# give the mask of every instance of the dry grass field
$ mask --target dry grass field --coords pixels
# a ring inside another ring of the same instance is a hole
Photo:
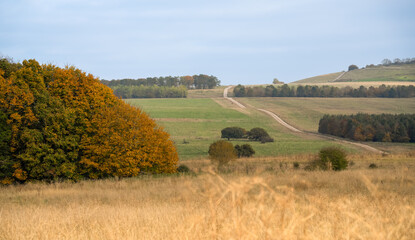
[[[340,172],[302,171],[304,164],[312,156],[303,156],[240,160],[233,164],[233,170],[226,174],[216,174],[208,161],[185,162],[197,173],[193,175],[171,176],[145,176],[138,178],[116,180],[84,181],[78,183],[34,184],[0,187],[0,238],[5,240],[14,239],[377,239],[415,239],[415,153],[404,155],[383,156],[375,155],[357,155],[349,157],[354,163],[348,170]],[[369,163],[375,163],[380,167],[376,169],[368,169]],[[300,162],[300,169],[294,169],[292,165],[293,161]]]

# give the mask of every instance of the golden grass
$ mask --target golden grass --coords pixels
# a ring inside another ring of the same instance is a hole
[[[132,179],[92,181],[83,181],[79,183],[33,184],[0,188],[0,239],[7,239],[415,239],[415,179],[414,172],[415,154],[387,156],[372,155],[368,156],[356,155],[350,157],[355,163],[349,170],[341,172],[309,172],[292,168],[292,161],[299,161],[301,166],[313,156],[305,155],[299,156],[295,159],[287,157],[241,160],[234,165],[252,166],[253,170],[246,172],[244,166],[230,174],[217,174],[212,171],[208,161],[194,162],[184,162],[196,170],[200,168],[202,172],[194,176],[144,177]],[[367,169],[370,162],[374,162],[381,167],[377,169]]]

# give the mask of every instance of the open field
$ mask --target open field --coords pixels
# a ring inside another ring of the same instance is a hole
[[[243,103],[269,110],[276,113],[282,118],[297,128],[309,131],[317,132],[320,118],[325,114],[355,114],[360,112],[363,113],[375,114],[388,113],[392,114],[407,113],[415,114],[415,103],[414,99],[408,98],[402,98],[398,99],[394,98],[237,98],[237,100]]]
[[[347,72],[336,81],[339,82],[345,81],[350,82],[375,82],[372,84],[380,84],[377,82],[383,82],[388,85],[396,85],[402,82],[401,84],[415,84],[415,64],[401,64],[403,65],[378,66],[355,70]],[[328,83],[332,86],[334,80],[342,73],[340,72],[336,73],[326,74],[304,79],[291,83],[294,84],[321,84]],[[348,84],[347,82],[342,84]]]
[[[334,82],[314,83],[289,83],[290,86],[303,85],[328,86],[332,86],[341,88],[346,87],[358,88],[361,86],[368,88],[372,86],[374,87],[378,87],[382,85],[391,86],[404,86],[415,85],[415,82],[408,82],[410,81],[405,82],[385,81],[377,81],[359,82],[355,81],[357,82]]]
[[[401,64],[403,65],[380,66],[354,70],[346,72],[338,81],[410,81],[415,82],[415,64]]]
[[[317,132],[319,121],[324,114],[354,114],[358,113],[381,114],[383,113],[398,114],[402,113],[415,114],[415,102],[413,99],[369,98],[238,98],[237,100],[245,104],[269,110],[277,114],[285,121],[297,128],[306,131]],[[366,144],[386,152],[395,152],[410,151],[415,149],[415,143],[392,143],[366,142]]]
[[[304,156],[241,160],[234,164],[243,167],[232,173],[218,175],[209,170],[209,164],[201,165],[201,161],[195,161],[195,171],[199,171],[196,167],[203,168],[197,175],[179,176],[145,176],[138,178],[115,180],[83,181],[78,183],[30,184],[4,187],[0,187],[0,235],[3,240],[26,239],[415,239],[415,178],[413,174],[415,170],[415,154],[394,156],[362,155],[351,156],[354,164],[349,170],[338,172],[311,172],[292,168],[292,160],[298,160],[303,167]],[[368,169],[368,163],[375,163],[380,167],[376,169]]]
[[[337,73],[332,73],[316,76],[300,80],[294,82],[291,84],[309,84],[322,83],[326,83],[331,82],[343,73],[341,72],[335,72]]]
[[[221,86],[213,89],[194,89],[188,90],[188,98],[218,98],[223,96],[223,91],[225,87],[226,86]]]
[[[338,144],[320,138],[306,137],[293,134],[262,112],[251,110],[237,111],[231,103],[224,99],[128,99],[127,102],[144,110],[171,134],[172,138],[175,142],[181,160],[207,157],[209,145],[213,142],[220,139],[221,135],[221,130],[226,127],[237,126],[244,128],[248,130],[255,127],[261,127],[267,130],[270,135],[276,140],[272,143],[262,144],[258,142],[249,142],[256,151],[256,156],[273,156],[289,154],[308,153],[314,153],[325,146]],[[346,146],[347,150],[352,152],[361,151],[361,149],[350,146]],[[233,145],[247,143],[246,139],[245,140],[232,141]]]

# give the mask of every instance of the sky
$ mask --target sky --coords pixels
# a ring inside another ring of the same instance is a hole
[[[272,83],[274,77],[286,83],[313,76],[346,70],[351,63],[363,67],[367,64],[379,64],[384,58],[415,58],[415,1],[411,0],[228,0],[40,0],[0,0],[0,55],[13,58],[15,62],[33,58],[41,63],[52,64],[62,67],[72,65],[102,79],[142,78],[149,77],[205,74],[217,76],[223,85]]]

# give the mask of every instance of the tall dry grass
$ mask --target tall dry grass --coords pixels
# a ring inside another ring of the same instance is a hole
[[[29,184],[22,186],[0,187],[0,239],[415,239],[415,191],[414,158],[408,156],[397,164],[393,157],[368,157],[359,161],[356,155],[355,164],[350,170],[339,172],[309,172],[292,168],[289,162],[286,166],[282,158],[278,160],[262,159],[265,164],[260,165],[261,159],[246,161],[245,165],[255,169],[247,173],[245,168],[235,168],[233,172],[228,174],[217,174],[209,167],[208,163],[199,165],[202,172],[195,176],[145,177],[133,179],[90,181],[84,181],[79,183]],[[376,160],[380,167],[376,169],[368,169],[366,164]]]

